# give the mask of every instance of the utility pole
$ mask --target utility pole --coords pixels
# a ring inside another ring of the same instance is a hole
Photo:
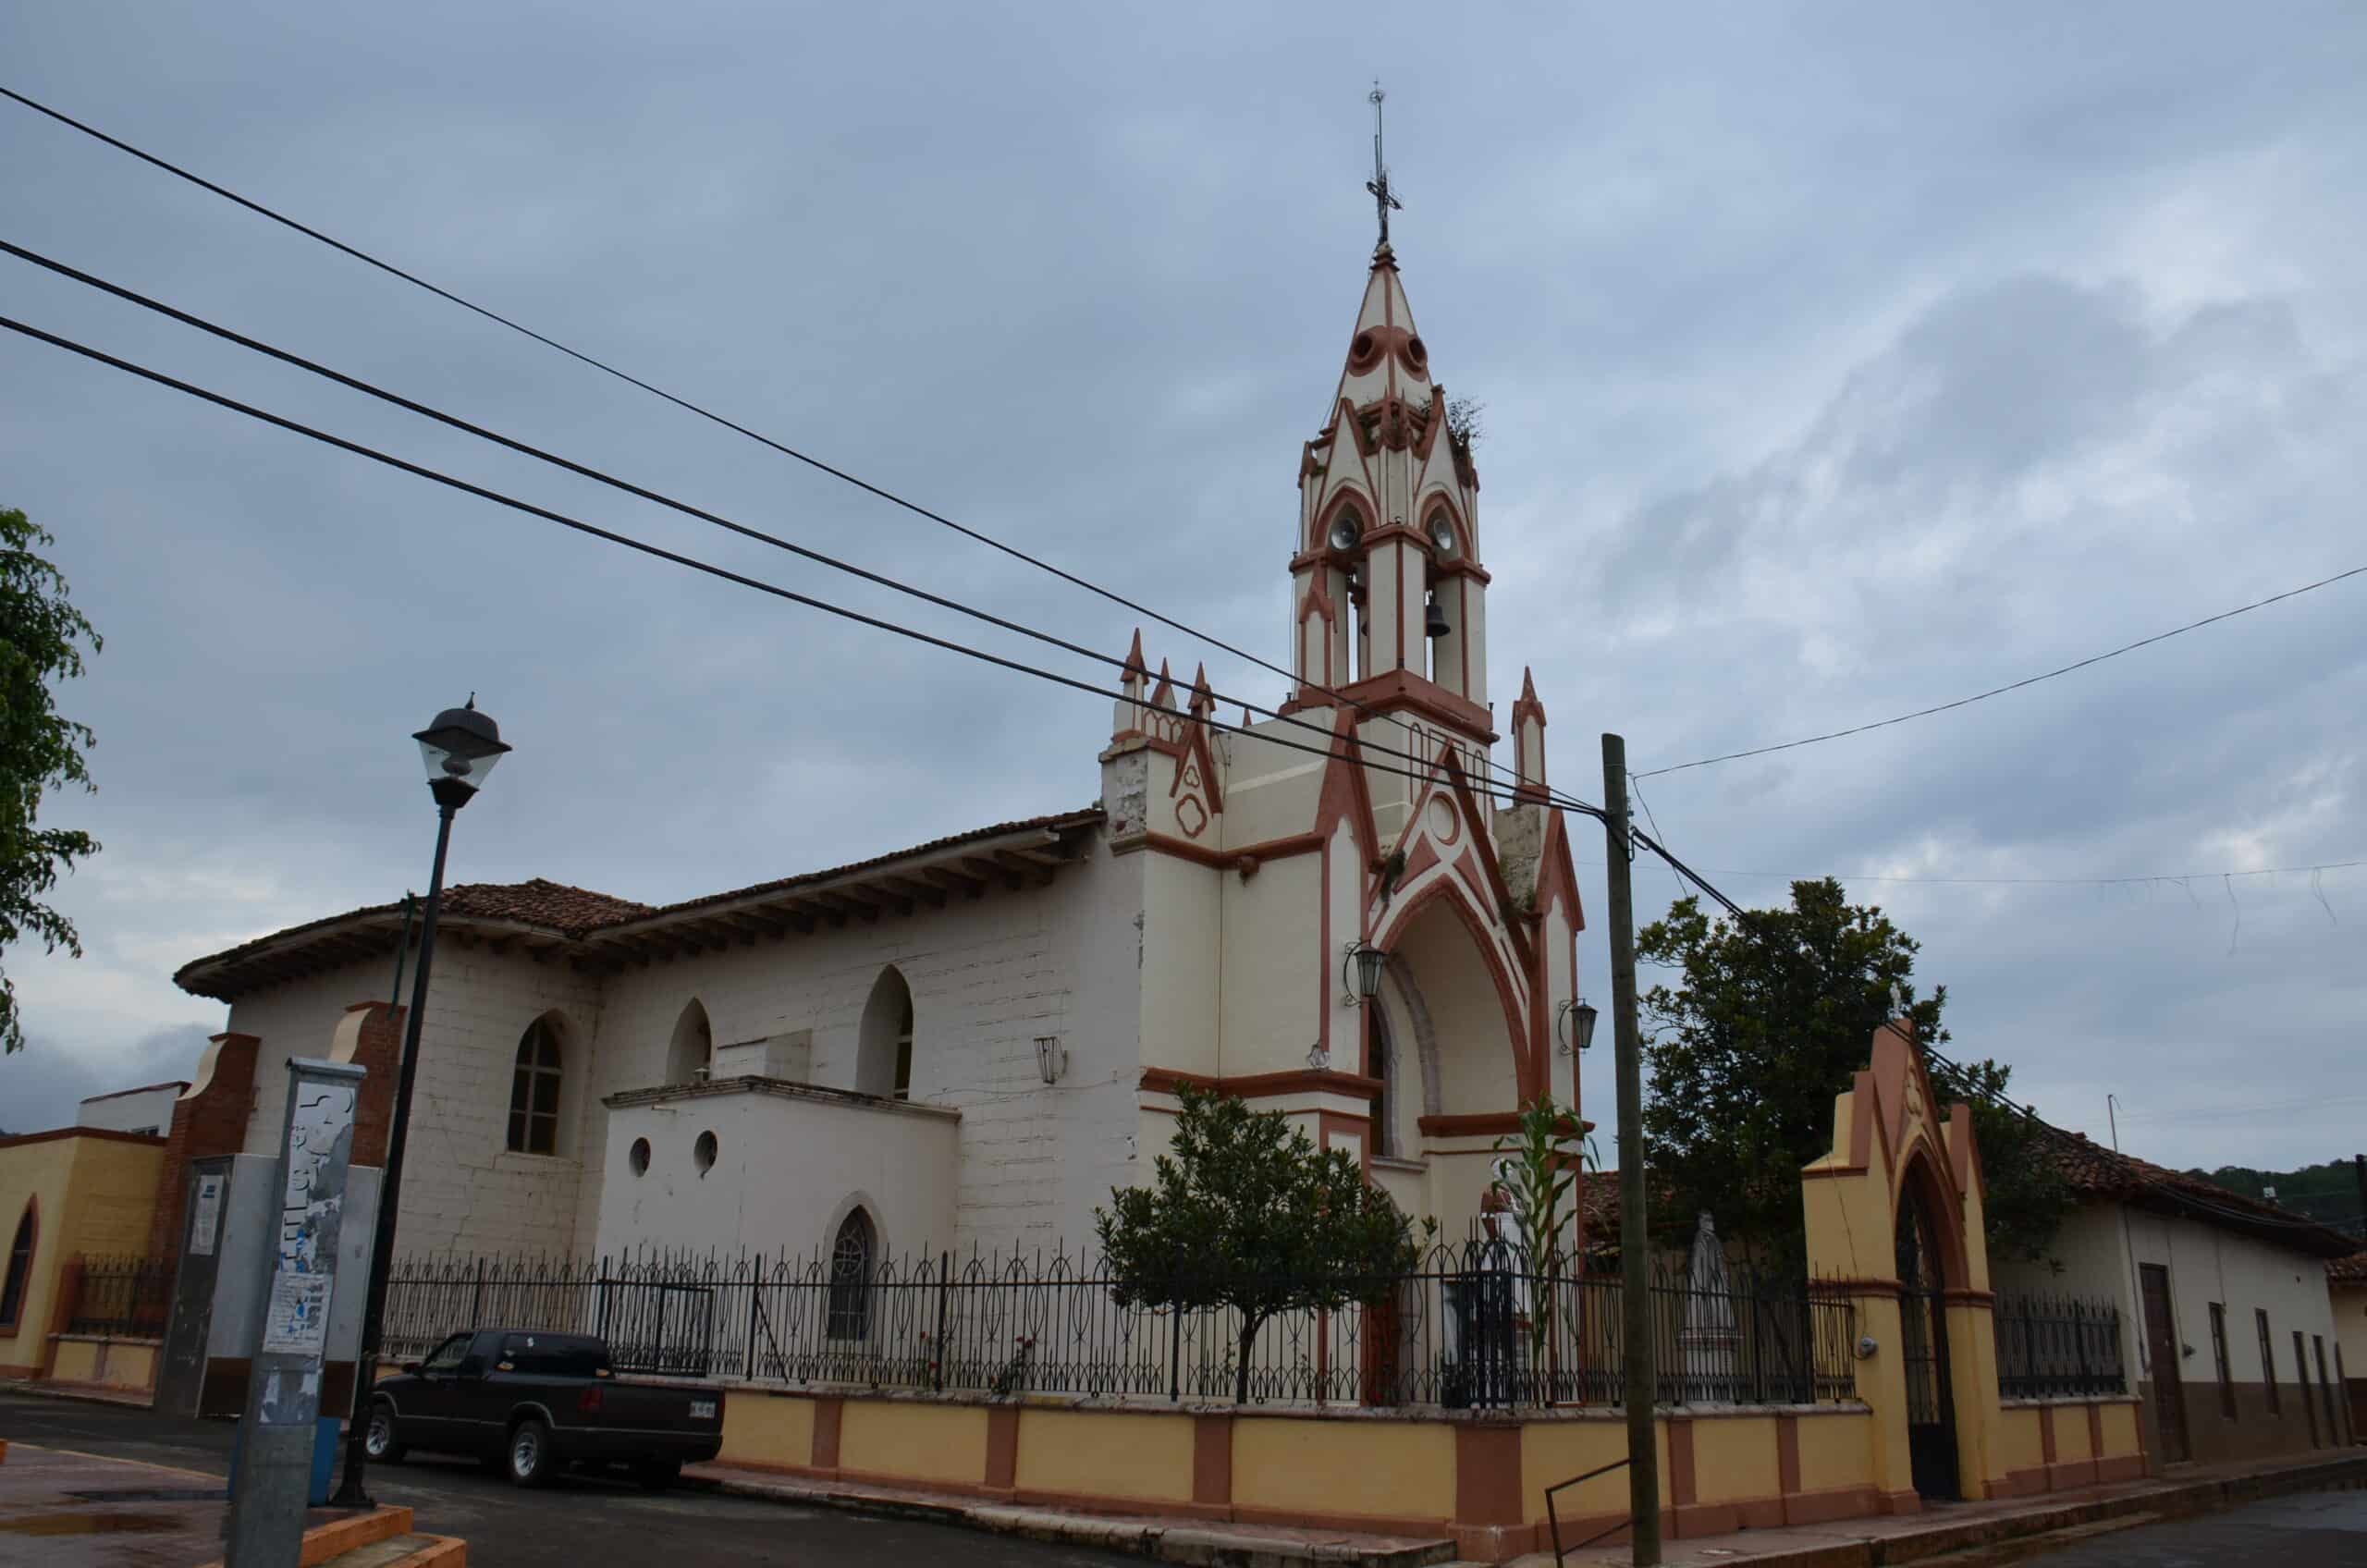
[[[1615,1056],[1621,1209],[1622,1342],[1629,1458],[1632,1563],[1648,1568],[1662,1562],[1660,1496],[1655,1425],[1656,1376],[1650,1276],[1647,1176],[1641,1115],[1640,1059],[1631,873],[1632,848],[1624,737],[1605,732],[1602,737],[1610,946]]]

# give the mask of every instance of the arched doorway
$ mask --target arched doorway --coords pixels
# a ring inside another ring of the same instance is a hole
[[[1901,1358],[1906,1385],[1907,1418],[1911,1476],[1917,1494],[1931,1500],[1955,1500],[1960,1496],[1944,1293],[1948,1283],[1940,1226],[1932,1202],[1930,1171],[1919,1161],[1908,1171],[1897,1206],[1895,1243],[1902,1328]]]

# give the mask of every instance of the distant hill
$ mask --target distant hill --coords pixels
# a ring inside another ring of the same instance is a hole
[[[2344,1159],[2283,1171],[2268,1171],[2232,1166],[2208,1170],[2193,1169],[2188,1174],[2206,1179],[2249,1197],[2264,1198],[2268,1188],[2275,1188],[2276,1204],[2306,1217],[2357,1232],[2362,1230],[2359,1179],[2352,1160]]]

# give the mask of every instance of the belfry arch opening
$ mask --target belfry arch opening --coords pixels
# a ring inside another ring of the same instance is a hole
[[[911,990],[902,974],[891,964],[878,975],[865,1006],[859,1029],[854,1088],[859,1092],[901,1099],[911,1097],[915,1016]]]
[[[676,1022],[668,1047],[665,1083],[674,1084],[692,1083],[701,1071],[711,1066],[713,1044],[712,1025],[702,1002],[694,998],[685,1004]]]

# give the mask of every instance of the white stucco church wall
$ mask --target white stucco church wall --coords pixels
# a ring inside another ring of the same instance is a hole
[[[1301,454],[1297,507],[1278,506],[1275,543],[1291,584],[1293,691],[1278,713],[1227,722],[1203,672],[1186,686],[1134,646],[1124,665],[1093,808],[967,832],[849,865],[657,908],[546,881],[452,889],[427,1001],[398,1233],[402,1251],[814,1250],[860,1204],[880,1244],[1001,1251],[1085,1245],[1111,1187],[1147,1179],[1187,1085],[1208,1086],[1285,1114],[1318,1145],[1346,1151],[1408,1211],[1456,1229],[1478,1209],[1495,1142],[1540,1092],[1576,1110],[1575,1060],[1554,1052],[1555,1026],[1576,998],[1580,909],[1564,819],[1544,785],[1544,709],[1527,678],[1510,711],[1512,766],[1495,764],[1478,475],[1385,243],[1373,255],[1337,389]],[[384,996],[403,925],[385,905],[311,923],[186,965],[182,986],[231,1002],[230,1030],[262,1037],[250,1147],[263,1153],[287,1056],[319,1052],[354,1002]],[[1358,946],[1387,955],[1380,995],[1356,995],[1343,967]],[[698,1118],[721,1152],[693,1169],[681,1130]]]

